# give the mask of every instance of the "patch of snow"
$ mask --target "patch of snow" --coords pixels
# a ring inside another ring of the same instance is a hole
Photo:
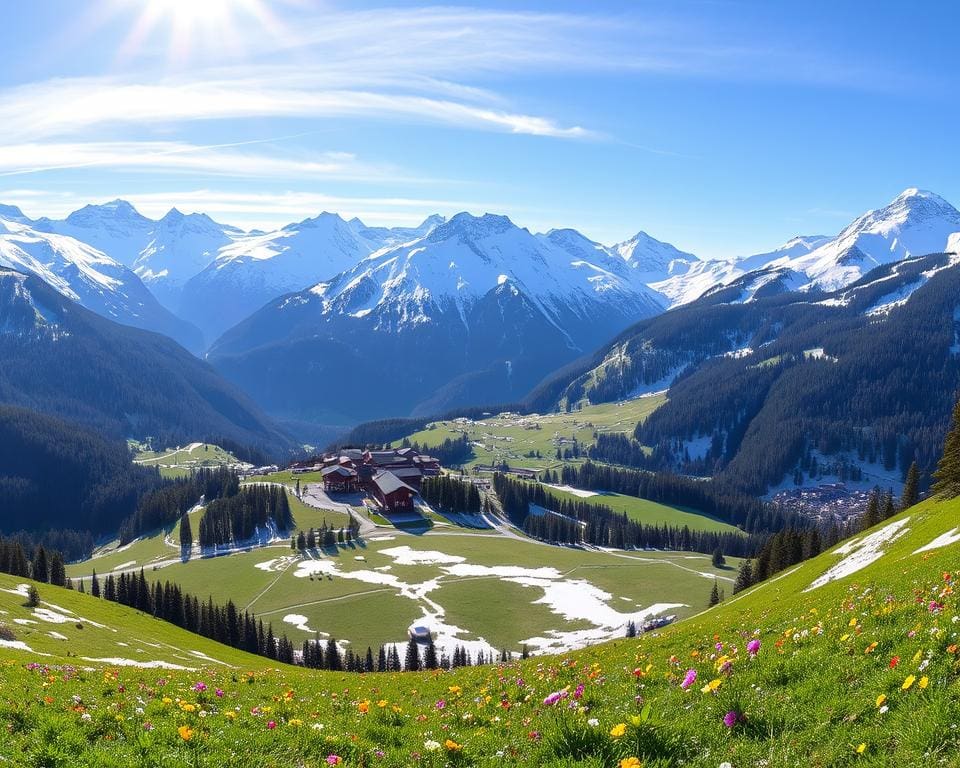
[[[917,554],[951,545],[960,541],[960,528],[955,528],[938,537],[929,543],[914,551],[913,554]]]
[[[175,664],[159,660],[141,661],[117,657],[103,658],[81,657],[83,660],[113,666],[124,666],[145,668],[152,669],[157,668],[162,669],[186,671],[195,671],[195,668]]]
[[[71,623],[77,621],[76,617],[71,617],[49,609],[40,607],[33,610],[33,614],[36,618],[46,622],[58,624]]]
[[[381,550],[381,554],[391,557],[397,565],[438,565],[464,562],[465,558],[436,551],[425,550],[427,551],[415,550],[408,546],[400,546]]]
[[[116,571],[122,570],[128,568],[137,564],[137,560],[132,560],[134,561],[129,561],[124,563],[117,566],[111,570]]]
[[[545,484],[549,487],[561,491],[566,492],[578,497],[585,498],[601,495],[594,491],[580,489],[567,485],[561,485]]]
[[[302,631],[313,634],[315,632],[307,625],[308,617],[301,614],[288,614],[283,617],[283,622],[293,625],[296,628]]]
[[[22,626],[35,625],[39,623],[34,620],[22,618],[16,618],[12,620],[17,624]]]
[[[884,555],[884,547],[904,535],[909,530],[906,526],[910,518],[906,517],[889,524],[867,536],[855,538],[835,550],[832,554],[847,555],[844,559],[834,565],[825,573],[816,579],[803,592],[810,591],[838,579],[843,578],[865,568]]]
[[[22,641],[16,641],[0,640],[0,648],[6,648],[19,650],[28,652],[35,653],[32,648]],[[39,654],[42,655],[50,655],[48,654]]]
[[[57,640],[61,640],[65,641],[69,639],[68,637],[58,632],[54,631],[51,631],[47,634],[52,638]]]
[[[24,597],[28,597],[29,589],[29,584],[21,584],[13,589],[9,589],[3,588],[2,591],[12,594],[17,595]]]

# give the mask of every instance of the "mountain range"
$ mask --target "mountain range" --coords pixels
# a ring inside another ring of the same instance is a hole
[[[500,215],[430,216],[417,227],[372,227],[328,212],[269,232],[246,232],[197,213],[185,214],[173,208],[159,220],[150,219],[122,200],[82,207],[62,220],[30,219],[14,206],[0,206],[0,265],[38,276],[68,298],[113,321],[165,334],[211,363],[274,414],[287,418],[347,423],[372,416],[425,413],[462,405],[516,400],[558,368],[591,354],[633,323],[738,284],[743,300],[792,289],[813,295],[845,288],[876,267],[920,255],[948,251],[960,244],[960,212],[936,194],[911,187],[887,205],[859,216],[836,236],[799,236],[770,251],[736,259],[702,259],[642,232],[622,243],[602,245],[569,228],[534,234]]]

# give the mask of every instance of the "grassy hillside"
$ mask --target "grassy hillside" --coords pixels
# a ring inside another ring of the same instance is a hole
[[[157,452],[138,449],[134,461],[143,466],[157,466],[163,476],[172,478],[188,476],[197,468],[213,468],[221,466],[240,467],[251,466],[241,461],[231,453],[217,445],[195,442],[185,446],[167,449]],[[130,440],[135,450],[140,445]]]
[[[411,435],[407,438],[422,445],[433,446],[441,444],[445,439],[460,438],[465,432],[474,447],[474,458],[465,465],[506,463],[514,467],[526,467],[535,469],[560,468],[561,462],[555,459],[558,446],[562,450],[572,447],[573,438],[584,448],[594,442],[594,433],[617,432],[632,434],[638,422],[642,421],[665,402],[665,395],[653,395],[626,401],[585,407],[575,412],[525,415],[504,414],[477,421],[466,419],[433,422],[424,429]]]
[[[6,729],[0,756],[21,765],[365,766],[453,765],[664,766],[881,766],[957,765],[960,745],[960,612],[953,582],[960,577],[960,502],[926,502],[816,559],[667,630],[559,656],[451,672],[356,675],[268,669],[252,661],[243,672],[215,665],[189,672],[115,667],[65,658],[65,646],[31,636],[28,645],[53,656],[13,649],[0,650],[0,723]],[[126,610],[47,588],[58,604],[115,628],[114,642],[156,637],[156,623]],[[1,591],[4,621],[22,615],[18,597]]]

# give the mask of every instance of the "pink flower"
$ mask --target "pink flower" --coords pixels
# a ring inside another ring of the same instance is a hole
[[[224,694],[223,690],[219,689],[216,689],[215,694],[217,698],[221,698],[225,695]]]
[[[696,670],[691,668],[687,670],[683,681],[681,682],[680,687],[685,690],[689,688],[696,681],[697,675]]]
[[[445,700],[442,699],[437,701],[436,706],[436,710],[441,710],[445,708],[446,704]]]
[[[750,656],[753,657],[757,656],[761,647],[761,643],[759,639],[751,639],[747,644],[747,650]]]
[[[735,711],[728,711],[723,718],[723,722],[726,727],[732,728],[740,721],[741,717],[739,713]]]
[[[205,692],[207,689],[207,685],[201,681],[196,683],[193,687],[194,692]]]
[[[276,722],[271,720],[267,723],[267,727],[270,731],[276,728]]]
[[[338,765],[342,762],[342,758],[335,754],[329,754],[326,759],[327,764],[333,766]]]

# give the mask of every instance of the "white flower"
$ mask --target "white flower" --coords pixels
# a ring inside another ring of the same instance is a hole
[[[325,726],[321,723],[313,723],[311,726],[312,729],[319,731],[319,730],[323,730]]]
[[[590,726],[595,728],[599,726],[599,720],[596,718],[591,718],[587,721]]]
[[[881,714],[883,714],[887,712],[889,708],[887,705],[884,705],[880,707],[879,712]]]
[[[81,720],[84,722],[90,722],[92,718],[90,714],[88,713],[83,713],[81,716]]]
[[[426,740],[424,743],[424,748],[428,751],[435,751],[439,749],[441,745],[438,741],[432,740]]]
[[[137,707],[135,710],[135,714],[139,716],[143,715],[145,710],[141,707]]]
[[[725,761],[719,765],[719,768],[733,768],[732,763],[728,762],[730,761]]]

